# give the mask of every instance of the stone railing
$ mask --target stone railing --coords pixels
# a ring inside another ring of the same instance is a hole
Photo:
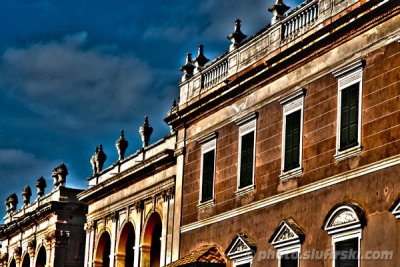
[[[226,57],[218,61],[214,64],[202,71],[202,88],[208,88],[213,86],[219,83],[224,80],[224,79],[228,74],[228,60]]]
[[[180,99],[179,106],[187,102],[209,90],[216,88],[224,82],[231,79],[238,73],[266,57],[272,52],[282,48],[286,49],[297,43],[292,41],[307,35],[320,26],[322,22],[327,20],[360,0],[340,0],[336,1],[328,0],[307,0],[267,28],[244,41],[238,48],[230,51],[216,60],[210,63],[192,76],[182,78],[180,85]]]
[[[282,22],[282,39],[285,40],[289,38],[293,37],[303,29],[309,28],[318,18],[318,1],[312,1],[301,8],[292,14],[286,17]]]

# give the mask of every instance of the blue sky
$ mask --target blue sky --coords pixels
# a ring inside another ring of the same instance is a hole
[[[138,129],[147,114],[154,129],[152,142],[168,134],[168,128],[163,119],[171,104],[172,99],[178,96],[179,89],[178,84],[181,74],[178,69],[184,63],[186,51],[196,54],[198,44],[205,44],[205,55],[211,59],[228,50],[230,42],[225,37],[232,32],[234,19],[242,19],[242,31],[249,36],[269,24],[271,16],[266,9],[272,5],[273,0],[150,0],[146,1],[132,0],[77,0],[73,1],[61,0],[46,1],[18,0],[1,0],[0,5],[0,179],[2,186],[0,193],[0,201],[4,201],[7,196],[14,192],[19,196],[19,208],[22,204],[21,192],[24,185],[30,185],[34,192],[32,200],[36,199],[35,181],[40,176],[44,176],[48,182],[47,192],[52,189],[51,170],[63,161],[68,167],[67,187],[87,188],[87,178],[91,173],[90,158],[97,144],[103,144],[108,158],[105,165],[110,165],[118,159],[114,144],[121,129],[125,130],[129,145],[127,153],[131,154],[141,147]],[[288,0],[284,2],[293,8],[302,1]],[[0,205],[0,218],[5,214],[4,205]]]

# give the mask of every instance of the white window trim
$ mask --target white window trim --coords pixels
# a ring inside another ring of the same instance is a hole
[[[255,187],[254,176],[255,178],[256,146],[256,137],[257,133],[256,128],[257,122],[256,115],[255,115],[253,116],[252,116],[250,122],[249,120],[245,120],[243,124],[240,125],[239,130],[239,137],[238,158],[237,180],[237,189],[235,193],[238,196],[246,194],[249,192],[254,191]],[[247,134],[253,132],[254,132],[254,137],[253,158],[252,183],[248,186],[241,188],[239,188],[240,184],[240,177],[241,159],[242,141],[242,137]]]
[[[362,149],[361,143],[362,107],[362,91],[363,61],[358,61],[332,74],[338,79],[337,116],[336,139],[336,153],[334,156],[337,161],[339,161],[353,157],[360,153]],[[355,83],[359,83],[358,116],[358,135],[357,139],[358,145],[347,149],[339,152],[340,146],[340,140],[341,118],[341,105],[342,91],[352,85],[357,84]]]
[[[358,267],[360,267],[360,263],[361,245],[362,233],[362,229],[355,229],[357,230],[348,231],[335,234],[332,235],[332,245],[333,253],[335,253],[336,249],[336,243],[342,241],[348,240],[350,239],[357,238],[358,240]],[[333,256],[332,263],[333,265],[331,266],[335,266],[336,262],[336,258],[334,257]]]
[[[304,99],[305,91],[306,90],[302,89],[287,97],[279,102],[283,105],[283,116],[282,137],[281,160],[281,173],[279,177],[281,181],[285,181],[295,177],[301,176],[303,172],[302,165],[302,158],[303,132],[304,110]],[[299,156],[299,167],[286,171],[284,171],[285,161],[286,134],[286,120],[287,116],[299,110],[301,111],[300,118],[300,133]]]
[[[287,255],[296,252],[298,253],[297,267],[298,266],[300,265],[300,258],[301,248],[301,244],[296,244],[298,245],[288,246],[290,247],[285,247],[277,249],[277,255],[278,263],[278,267],[281,267],[281,262],[282,256]]]
[[[250,263],[250,267],[254,266],[253,265],[253,260],[254,256],[252,255],[248,255],[248,256],[241,258],[235,259],[233,262],[233,267],[237,267],[236,266],[248,263]]]
[[[216,135],[214,134],[206,139],[205,140],[205,144],[204,142],[201,146],[201,157],[200,178],[200,183],[199,198],[199,202],[197,206],[199,208],[204,208],[209,206],[213,206],[215,203],[215,181],[216,159]],[[214,171],[213,176],[212,195],[212,199],[203,202],[202,200],[202,196],[203,174],[204,154],[211,151],[214,151]]]

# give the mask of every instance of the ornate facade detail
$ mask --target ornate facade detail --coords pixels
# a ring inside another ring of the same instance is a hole
[[[236,235],[234,239],[232,240],[225,253],[229,259],[234,260],[241,259],[245,257],[249,257],[251,258],[255,255],[257,247],[256,246],[255,242],[248,236],[244,233],[241,233]]]
[[[389,211],[393,213],[392,214],[400,221],[400,198],[399,196],[392,206]]]
[[[30,258],[33,258],[35,256],[36,246],[36,240],[34,239],[32,239],[28,242],[27,247]]]
[[[18,246],[19,247],[14,248],[13,252],[13,256],[16,261],[19,262],[20,262],[22,253],[22,248]]]
[[[66,178],[68,174],[68,170],[65,164],[63,163],[54,168],[52,174],[53,179],[53,183],[55,187],[60,186],[65,186],[66,180]]]
[[[86,223],[84,227],[84,229],[88,232],[92,231],[93,230],[95,225],[94,221],[90,221]]]
[[[153,131],[153,128],[150,126],[148,116],[145,116],[144,121],[144,122],[141,126],[140,125],[139,132],[141,136],[142,142],[142,146],[143,148],[148,146],[149,145],[150,137]]]
[[[193,72],[195,68],[195,67],[193,64],[192,58],[192,54],[188,52],[186,55],[186,61],[184,65],[180,68],[180,71],[184,74],[183,77],[184,81],[185,79],[189,79],[193,76]]]
[[[7,197],[5,204],[6,202],[6,209],[7,213],[12,213],[16,211],[17,210],[18,198],[16,194],[14,193]]]
[[[300,245],[304,240],[305,236],[304,232],[293,219],[289,218],[282,221],[276,229],[273,234],[270,238],[269,241],[276,249],[284,247],[295,244]]]
[[[347,231],[351,229],[359,229],[363,227],[365,223],[364,213],[362,209],[358,205],[354,203],[341,203],[332,208],[325,219],[324,225],[324,229],[330,234],[337,233],[343,231]]]
[[[204,52],[204,45],[200,44],[198,47],[198,54],[196,58],[195,58],[193,62],[196,64],[197,69],[201,70],[206,64],[209,60],[209,59],[205,57]]]
[[[1,254],[0,255],[0,263],[5,264],[7,264],[9,256],[8,253],[3,253]]]
[[[139,212],[143,211],[144,207],[144,204],[142,200],[140,200],[136,201],[133,205],[133,206],[137,213],[141,213]]]
[[[174,198],[175,187],[171,187],[166,189],[162,192],[162,196],[165,202],[169,200]]]
[[[38,178],[36,182],[37,193],[38,197],[43,197],[45,193],[45,189],[47,186],[46,181],[43,176],[42,176]]]
[[[22,196],[24,205],[26,205],[30,203],[30,199],[32,195],[32,193],[31,189],[29,185],[25,186],[22,192]]]
[[[102,171],[103,169],[104,164],[107,158],[106,154],[104,153],[102,144],[100,144],[100,145],[96,147],[95,152],[91,158],[90,161],[92,165],[93,173],[93,175],[95,175]]]
[[[241,43],[247,36],[241,32],[241,20],[239,19],[238,18],[235,22],[234,32],[227,37],[232,43],[230,47],[230,49],[231,51],[239,47]]]
[[[270,8],[267,10],[273,14],[273,16],[271,20],[271,24],[273,24],[282,19],[284,13],[290,9],[290,7],[284,4],[283,0],[276,0],[275,4]]]
[[[128,148],[128,144],[129,144],[125,137],[124,132],[124,130],[121,130],[119,139],[116,141],[116,145],[115,143],[118,152],[119,160],[120,160],[124,159],[126,150]]]

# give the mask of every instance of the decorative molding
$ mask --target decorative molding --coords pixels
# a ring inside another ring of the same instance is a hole
[[[244,233],[241,233],[236,235],[234,239],[232,240],[225,253],[230,260],[237,261],[241,261],[244,259],[253,258],[256,252],[256,245],[254,241],[248,236]]]
[[[247,114],[234,119],[234,123],[238,125],[238,126],[242,126],[242,125],[251,121],[252,121],[253,119],[255,124],[257,117],[258,119],[258,112],[253,112],[248,114]]]
[[[201,144],[203,144],[209,141],[216,139],[218,136],[218,132],[213,132],[211,133],[210,133],[204,136],[200,137],[197,141]]]
[[[291,92],[290,93],[290,94],[285,95],[278,100],[281,105],[286,105],[294,101],[295,102],[296,102],[295,100],[303,98],[306,94],[306,89],[302,88],[301,88]]]
[[[360,71],[364,68],[365,64],[365,61],[360,59],[358,59],[358,60],[352,63],[348,64],[347,63],[345,67],[342,66],[338,69],[331,73],[338,79],[353,72]]]
[[[269,197],[249,204],[235,209],[230,210],[220,214],[182,226],[181,229],[181,233],[185,233],[209,225],[232,218],[260,209],[300,196],[329,187],[336,184],[343,183],[343,182],[358,178],[362,179],[366,175],[383,169],[392,167],[400,164],[400,154],[392,157],[360,167],[356,169],[344,172],[340,174],[329,177],[310,184],[299,187],[292,190]]]
[[[304,240],[305,235],[303,230],[297,225],[293,219],[289,218],[282,221],[276,229],[275,231],[269,240],[269,242],[273,245],[275,249],[278,249],[295,245],[300,245]]]
[[[303,168],[301,167],[297,167],[299,168],[292,169],[281,173],[283,174],[279,175],[279,179],[282,181],[286,181],[293,178],[300,177],[303,173]]]
[[[400,221],[400,196],[396,201],[395,203],[389,211],[391,211],[394,216]]]
[[[197,206],[198,209],[204,209],[209,207],[213,207],[215,204],[215,203],[214,199],[210,199],[210,200],[204,202],[200,202]]]
[[[242,188],[238,188],[235,193],[235,195],[241,197],[239,196],[244,196],[249,194],[250,193],[255,191],[255,187],[254,183],[250,185]]]
[[[364,213],[358,205],[354,203],[341,203],[332,208],[328,213],[327,217],[325,218],[324,225],[324,229],[330,235],[337,233],[344,232],[354,229],[360,229],[363,227],[365,219],[364,217]]]
[[[340,161],[354,157],[361,153],[362,149],[362,147],[360,146],[356,146],[342,151],[337,151],[337,152],[334,156],[335,160]]]

